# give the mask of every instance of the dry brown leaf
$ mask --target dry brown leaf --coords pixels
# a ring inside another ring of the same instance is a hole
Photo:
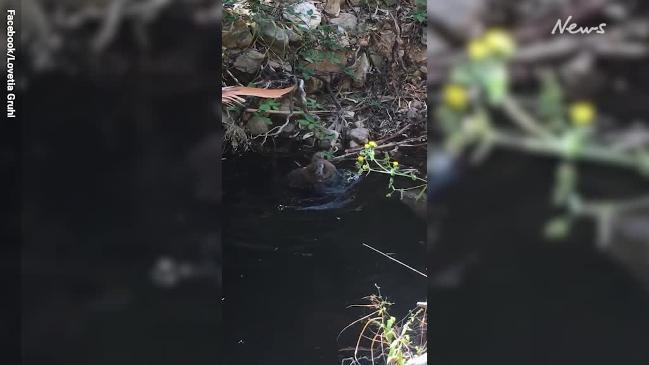
[[[279,98],[292,91],[295,89],[295,86],[279,89],[268,89],[249,87],[243,87],[236,86],[232,87],[222,87],[222,102],[228,104],[236,102],[242,102],[243,100],[240,96],[254,96],[266,98]]]

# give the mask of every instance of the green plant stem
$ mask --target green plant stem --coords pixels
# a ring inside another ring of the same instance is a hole
[[[562,140],[555,138],[550,139],[519,136],[499,131],[493,130],[489,132],[487,137],[492,144],[502,147],[521,150],[542,155],[561,157],[570,157],[579,160],[603,163],[618,167],[639,170],[640,164],[637,157],[630,154],[613,151],[609,148],[592,144],[583,146],[575,156],[570,156],[570,152]]]
[[[406,178],[412,179],[413,177],[414,176],[415,180],[417,180],[425,183],[427,182],[426,180],[415,175],[409,175],[396,171],[392,171],[387,169],[381,164],[374,159],[370,160],[372,161],[382,169],[380,170],[374,169],[370,166],[368,171],[385,174],[393,176],[400,176]],[[405,190],[409,190],[407,189],[402,189]]]
[[[502,105],[503,109],[513,121],[523,129],[531,134],[541,138],[553,138],[554,136],[549,131],[536,121],[536,119],[526,112],[520,105],[517,100],[510,96],[504,98]]]

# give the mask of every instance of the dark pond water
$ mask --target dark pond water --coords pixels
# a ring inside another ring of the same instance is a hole
[[[29,105],[24,114],[22,169],[23,270],[22,293],[22,332],[23,364],[139,364],[219,364],[219,284],[215,275],[203,275],[170,288],[156,287],[149,274],[162,255],[218,271],[218,206],[195,198],[195,177],[185,160],[188,153],[205,135],[214,132],[216,124],[212,108],[214,99],[206,89],[174,94],[152,92],[146,81],[107,80],[103,82],[52,75],[38,78],[25,95],[24,104]],[[212,160],[216,170],[217,159],[215,155]]]
[[[338,333],[348,324],[367,313],[357,309],[346,309],[347,305],[364,303],[362,297],[378,292],[374,284],[379,286],[382,294],[395,303],[395,314],[403,314],[426,297],[426,279],[386,259],[362,246],[364,242],[382,251],[395,253],[396,257],[419,269],[425,268],[426,223],[420,220],[403,204],[384,198],[388,182],[382,178],[367,178],[357,185],[356,199],[348,205],[339,209],[315,211],[278,210],[286,197],[281,178],[294,166],[293,160],[306,161],[300,158],[251,155],[231,156],[223,160],[224,212],[224,311],[225,363],[234,365],[261,364],[338,364],[349,352],[338,351],[354,345],[359,328],[355,326],[337,340]]]
[[[432,279],[461,267],[461,279],[454,288],[432,285],[429,289],[429,358],[432,364],[649,364],[649,297],[641,284],[624,266],[595,248],[592,225],[587,222],[578,224],[574,233],[564,242],[549,243],[540,240],[543,224],[552,211],[548,207],[555,163],[548,159],[527,157],[516,153],[497,153],[489,162],[479,167],[464,168],[461,178],[432,204],[431,221],[438,222],[437,239],[429,252],[428,267]],[[585,166],[580,184],[583,191],[597,196],[630,195],[648,191],[646,182],[631,173]]]

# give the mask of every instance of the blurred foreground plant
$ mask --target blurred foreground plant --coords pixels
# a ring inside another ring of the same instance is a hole
[[[646,147],[620,149],[599,137],[596,132],[598,115],[596,105],[588,100],[582,100],[566,103],[561,86],[555,75],[548,71],[541,73],[541,86],[535,108],[525,107],[510,93],[510,77],[507,63],[515,55],[516,46],[512,36],[502,29],[492,29],[467,44],[465,61],[459,63],[450,71],[448,83],[442,90],[442,101],[436,111],[436,117],[444,137],[445,150],[455,156],[472,149],[472,161],[478,162],[485,158],[494,147],[513,149],[541,155],[550,155],[559,159],[557,168],[552,203],[561,212],[546,225],[545,233],[548,238],[559,239],[567,235],[575,218],[581,216],[601,217],[618,210],[613,203],[594,205],[584,202],[578,191],[578,162],[586,161],[633,170],[649,178],[649,152]],[[499,120],[504,114],[506,121]],[[600,224],[606,220],[598,219]]]

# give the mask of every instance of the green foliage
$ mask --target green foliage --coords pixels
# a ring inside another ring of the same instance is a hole
[[[369,308],[373,312],[364,317],[365,323],[357,341],[353,360],[359,363],[358,357],[363,340],[368,343],[364,347],[369,349],[369,357],[376,359],[382,358],[384,364],[397,365],[403,365],[410,359],[426,351],[425,341],[427,328],[425,310],[421,308],[409,312],[405,318],[398,322],[396,318],[388,312],[392,304],[379,295],[373,295],[367,298],[369,303],[361,306]]]
[[[322,109],[322,105],[318,103],[319,102],[315,99],[306,97],[306,107],[310,110],[317,110]]]
[[[304,129],[312,130],[320,126],[320,122],[310,115],[306,114],[302,119],[297,120],[298,124],[301,128],[306,128]]]
[[[301,53],[302,56],[304,60],[310,63],[317,63],[322,62],[325,58],[325,52],[322,51],[317,49],[307,49]]]
[[[551,202],[557,214],[547,222],[544,231],[546,237],[554,240],[566,237],[577,217],[584,216],[596,217],[599,226],[604,226],[610,219],[613,203],[596,204],[582,200],[578,187],[579,177],[577,163],[583,160],[632,169],[644,175],[649,165],[649,150],[643,148],[627,151],[616,149],[596,137],[597,107],[587,100],[577,100],[567,105],[561,84],[554,73],[547,71],[540,73],[541,86],[537,95],[530,99],[533,103],[519,103],[516,97],[510,94],[508,60],[514,54],[516,47],[510,35],[499,29],[493,29],[468,43],[465,61],[454,65],[442,93],[443,102],[438,107],[435,114],[442,133],[445,137],[444,146],[449,153],[457,155],[473,149],[474,161],[482,159],[492,146],[500,146],[537,154],[555,156],[558,160]],[[598,227],[600,233],[606,230]],[[529,104],[531,111],[526,110]]]
[[[305,129],[307,132],[303,138],[307,138],[312,136],[318,140],[325,141],[331,141],[335,138],[335,134],[324,127],[318,119],[309,114],[305,114],[303,118],[297,120],[298,125],[301,129]]]
[[[486,97],[487,101],[492,105],[499,105],[508,93],[509,85],[509,74],[507,71],[506,64],[504,59],[497,58],[493,59],[476,60],[461,64],[452,70],[450,78],[450,82],[467,86],[467,87],[474,86],[481,90]]]
[[[408,169],[404,170],[400,168],[398,161],[392,160],[389,154],[385,151],[382,160],[377,154],[376,148],[379,147],[374,141],[369,141],[358,154],[357,161],[358,174],[366,174],[375,173],[384,174],[389,176],[388,187],[389,190],[385,197],[391,197],[394,192],[399,192],[402,196],[405,191],[413,190],[418,191],[417,199],[421,198],[424,194],[427,188],[427,183],[426,179],[421,178],[416,175],[416,170],[412,169]],[[396,187],[394,183],[396,177],[404,178],[417,184],[409,187]]]
[[[542,75],[541,79],[542,83],[538,101],[538,112],[541,120],[545,121],[552,130],[557,131],[565,129],[567,126],[565,119],[564,97],[563,92],[555,74],[550,72],[547,72]]]
[[[299,73],[300,71],[302,75],[302,77],[304,80],[308,80],[315,75],[315,70],[314,70],[310,68],[301,67],[301,65],[298,69]]]
[[[344,66],[343,68],[343,72],[347,75],[351,77],[353,77],[355,76],[354,71],[351,67],[347,66]]]
[[[267,99],[263,101],[262,101],[259,106],[257,112],[259,114],[265,114],[270,110],[278,110],[280,105],[280,104],[277,100],[273,99]]]
[[[573,221],[572,216],[564,214],[557,217],[553,218],[545,225],[544,232],[544,236],[548,239],[553,241],[557,241],[565,239],[568,235],[571,229]]]
[[[224,0],[223,5],[223,12],[224,26],[230,24],[238,19],[259,24],[266,22],[274,22],[274,20],[277,16],[280,9],[262,0]]]
[[[416,7],[416,9],[412,12],[411,17],[416,21],[422,24],[426,24],[427,20],[427,4],[426,0],[417,0],[415,1]]]
[[[325,151],[321,152],[323,156],[326,160],[331,160],[335,157],[333,152],[329,151]]]
[[[268,111],[273,110],[279,110],[280,103],[274,99],[264,99],[260,104],[255,113],[255,116],[266,124],[271,125],[273,124],[272,120],[268,116]]]
[[[412,14],[412,18],[416,20],[418,22],[422,24],[425,24],[427,21],[427,13],[426,9],[417,9],[419,10],[415,10]]]

